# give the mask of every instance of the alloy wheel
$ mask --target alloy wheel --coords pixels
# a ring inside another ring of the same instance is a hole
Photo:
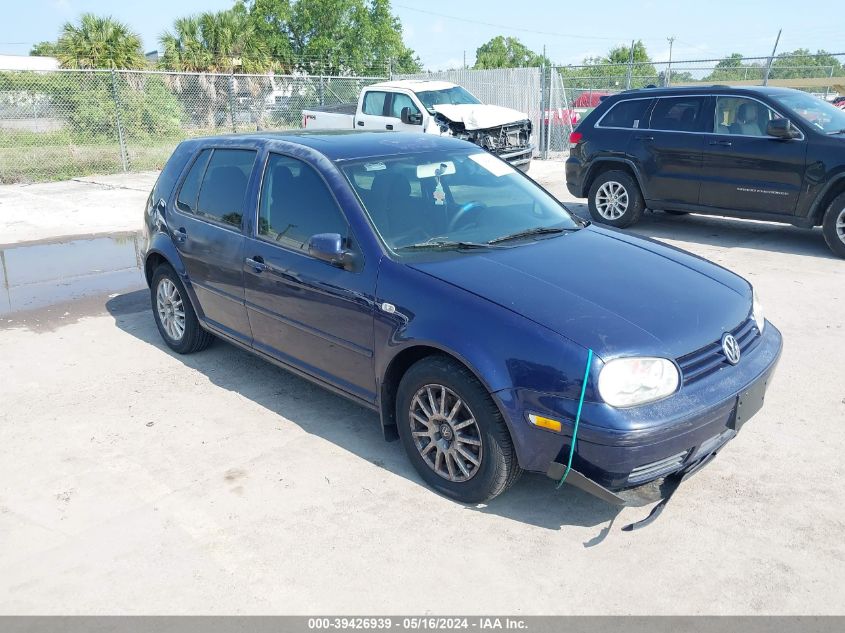
[[[845,207],[840,212],[836,220],[835,225],[835,229],[837,237],[839,238],[841,242],[845,243]]]
[[[616,181],[609,181],[602,184],[596,193],[595,206],[599,213],[604,219],[611,220],[616,220],[623,216],[627,210],[629,205],[629,194],[623,185]]]
[[[156,293],[156,306],[160,322],[169,337],[175,341],[180,341],[184,335],[186,322],[183,299],[178,289],[171,279],[164,277],[160,280]]]
[[[483,455],[481,433],[475,417],[464,400],[449,388],[438,384],[428,384],[419,389],[412,399],[409,414],[413,442],[423,460],[439,476],[451,482],[464,482],[476,475],[479,470]]]

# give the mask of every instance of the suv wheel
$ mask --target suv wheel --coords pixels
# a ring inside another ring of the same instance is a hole
[[[829,206],[825,214],[822,225],[824,238],[830,249],[839,257],[845,258],[845,192],[833,200]]]
[[[213,335],[201,327],[184,287],[177,274],[169,264],[161,264],[154,272],[152,282],[150,286],[153,315],[160,334],[168,346],[177,353],[184,354],[196,352],[206,348],[213,339]]]
[[[597,222],[620,228],[628,227],[640,219],[644,210],[644,200],[637,184],[627,172],[614,170],[602,173],[591,185],[588,196],[588,205],[592,218]]]
[[[487,391],[464,366],[446,357],[432,356],[418,361],[404,375],[397,390],[396,407],[397,428],[404,448],[412,464],[425,482],[442,493],[464,503],[480,503],[501,494],[515,482],[521,473],[511,438],[501,414]]]

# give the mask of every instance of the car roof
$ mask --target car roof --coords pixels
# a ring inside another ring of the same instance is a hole
[[[442,90],[456,87],[456,84],[444,81],[428,80],[409,80],[391,80],[367,86],[367,88],[407,89],[416,92],[430,90]]]
[[[617,97],[646,96],[675,96],[711,94],[715,92],[723,93],[766,95],[786,94],[800,92],[791,88],[768,86],[735,86],[714,84],[695,85],[664,87],[654,87],[626,90],[613,96]]]
[[[354,160],[375,157],[443,150],[479,149],[477,145],[451,137],[443,137],[436,135],[402,132],[363,132],[352,130],[322,131],[292,130],[294,131],[270,131],[242,134],[230,134],[197,138],[187,142],[200,146],[224,143],[234,145],[241,143],[262,143],[283,142],[302,146],[312,149],[333,161]]]

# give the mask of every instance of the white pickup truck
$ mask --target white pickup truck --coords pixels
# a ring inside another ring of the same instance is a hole
[[[334,105],[303,110],[303,128],[311,130],[355,129],[363,131],[390,130],[450,135],[476,144],[525,171],[529,168],[533,150],[531,143],[532,124],[526,114],[509,108],[484,104],[463,88],[451,83],[439,81],[397,80],[370,85],[362,90],[357,104]]]

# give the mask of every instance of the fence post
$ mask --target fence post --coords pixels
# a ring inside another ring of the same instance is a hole
[[[634,49],[635,43],[632,39],[629,56],[628,67],[626,77],[626,91],[631,89],[634,58]]]
[[[540,97],[539,136],[539,154],[541,159],[545,159],[546,131],[545,119],[547,107],[546,94],[546,78],[545,65],[540,65],[540,87],[541,93]]]
[[[115,69],[112,67],[111,72],[113,98],[115,109],[115,120],[118,137],[122,167],[123,171],[127,173],[129,162],[122,124],[121,113],[121,108],[119,96]]]
[[[776,38],[772,53],[768,60],[768,62],[765,73],[763,83],[764,86],[768,86],[768,84],[772,66],[775,59],[775,56],[777,49],[782,30],[779,30],[778,34]]]
[[[230,113],[233,133],[237,133],[236,122],[236,112],[235,89],[234,67],[233,67],[229,77],[230,105]]]

